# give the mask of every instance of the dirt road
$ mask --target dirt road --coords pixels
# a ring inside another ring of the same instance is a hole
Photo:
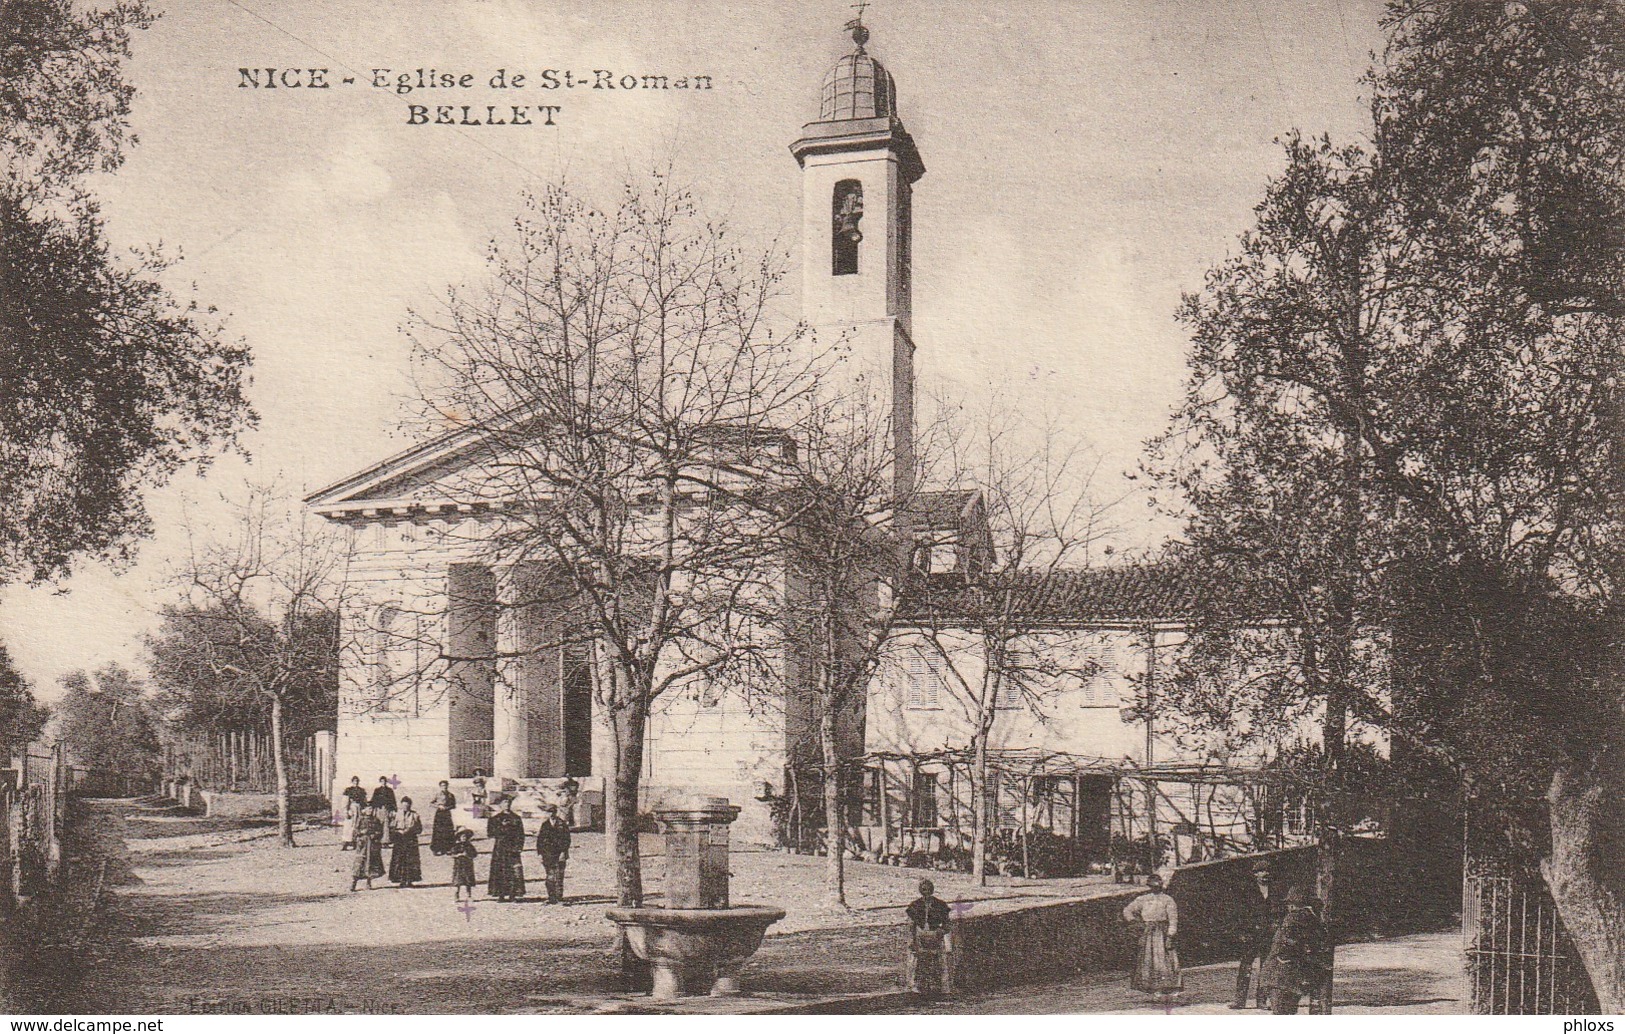
[[[268,828],[199,819],[136,801],[92,801],[87,804],[85,848],[108,860],[109,901],[80,951],[89,964],[59,990],[58,1009],[87,1013],[293,1012],[492,1012],[580,1010],[582,999],[611,994],[618,967],[604,908],[613,898],[601,837],[577,834],[565,907],[476,900],[471,911],[459,911],[448,883],[450,863],[423,850],[426,886],[399,890],[381,879],[373,891],[348,892],[351,854],[341,853],[331,828],[301,831],[297,849],[280,848]],[[851,913],[832,914],[820,908],[822,859],[774,853],[734,853],[733,900],[774,903],[791,911],[745,973],[745,989],[773,995],[826,995],[877,990],[894,984],[901,951],[901,908],[913,897],[920,872],[854,863],[851,867]],[[966,878],[934,873],[947,896],[1036,900],[1079,893],[1069,882],[973,889]],[[659,888],[662,862],[657,855],[647,860],[650,887]]]

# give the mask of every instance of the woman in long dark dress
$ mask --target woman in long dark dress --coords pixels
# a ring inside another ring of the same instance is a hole
[[[378,817],[370,806],[361,806],[355,822],[355,838],[356,854],[352,871],[352,880],[350,890],[354,892],[359,881],[366,880],[368,889],[372,889],[372,879],[385,875],[385,869],[382,857],[382,844],[385,832],[383,821]]]
[[[512,797],[505,797],[491,821],[491,830],[493,843],[488,881],[488,895],[506,903],[521,898],[525,892],[525,882],[522,858],[525,844],[525,833],[521,818],[513,812]]]
[[[449,781],[442,780],[439,784],[439,789],[432,802],[434,810],[430,848],[434,855],[441,856],[452,853],[455,846],[456,829],[452,818],[457,803],[456,798],[449,790]]]
[[[400,808],[391,824],[391,835],[392,849],[388,874],[391,881],[400,886],[409,887],[422,879],[419,839],[423,828],[421,817],[414,811],[411,797],[402,797],[400,803]]]

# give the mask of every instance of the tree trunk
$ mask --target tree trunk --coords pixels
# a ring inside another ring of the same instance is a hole
[[[612,780],[613,790],[611,838],[614,850],[617,903],[623,907],[640,907],[643,903],[644,893],[642,883],[639,838],[640,811],[639,804],[645,718],[640,707],[634,705],[624,709],[616,717],[615,769]]]
[[[273,764],[275,772],[279,838],[281,845],[287,847],[296,847],[293,834],[289,780],[283,729],[283,703],[279,694],[271,698],[271,729]]]
[[[1625,1013],[1625,815],[1620,802],[1625,800],[1625,746],[1616,740],[1596,755],[1597,760],[1587,768],[1559,768],[1552,777],[1547,796],[1552,851],[1550,859],[1542,864],[1542,872],[1563,922],[1589,976],[1603,1014]]]
[[[972,815],[972,874],[977,886],[986,886],[986,853],[987,849],[986,794],[988,759],[986,732],[977,733],[973,747],[973,756],[971,785]]]
[[[834,702],[826,697],[820,719],[820,745],[824,776],[823,791],[826,832],[826,903],[831,909],[846,910],[848,906],[845,896],[844,877],[844,856],[845,842],[841,795],[841,772]]]
[[[606,781],[606,841],[612,854],[618,905],[622,907],[642,907],[644,897],[639,839],[641,770],[646,717],[642,707],[636,703],[613,710],[609,722],[614,738],[612,758],[613,769]],[[649,965],[634,954],[623,929],[617,926],[617,947],[620,958],[622,990],[647,991],[651,985]]]

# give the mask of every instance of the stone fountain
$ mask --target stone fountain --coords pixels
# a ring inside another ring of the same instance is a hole
[[[759,949],[767,928],[785,916],[783,909],[729,903],[729,827],[741,810],[723,798],[697,797],[654,812],[664,831],[666,860],[665,907],[611,908],[607,916],[623,928],[633,951],[653,968],[653,997],[666,999],[695,994],[730,995],[739,993],[738,975],[746,961]]]

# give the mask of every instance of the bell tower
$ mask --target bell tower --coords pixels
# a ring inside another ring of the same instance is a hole
[[[916,147],[897,114],[895,80],[865,49],[871,33],[861,24],[861,16],[847,25],[856,49],[839,60],[823,81],[819,120],[805,124],[791,150],[803,171],[803,316],[825,343],[841,339],[848,345],[850,375],[866,385],[879,385],[874,394],[888,403],[897,493],[904,497],[913,486],[914,370],[911,316],[911,194],[925,170]]]

